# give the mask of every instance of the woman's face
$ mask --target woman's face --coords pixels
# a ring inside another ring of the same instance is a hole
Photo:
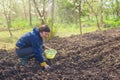
[[[50,32],[41,32],[40,34],[42,38],[45,38],[49,36]]]

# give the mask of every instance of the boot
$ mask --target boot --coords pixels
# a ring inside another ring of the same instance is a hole
[[[22,57],[21,59],[20,57],[21,64],[25,66],[26,65],[28,65],[28,58],[26,57]]]

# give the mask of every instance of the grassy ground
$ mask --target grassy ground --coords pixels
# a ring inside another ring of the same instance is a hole
[[[25,33],[31,30],[32,29],[23,29],[25,30],[20,30],[12,31],[13,36],[11,38],[8,31],[4,31],[0,32],[0,48],[7,48],[8,49],[16,47],[15,46],[16,41]]]
[[[13,31],[12,30],[13,37],[10,37],[9,32],[8,31],[4,31],[0,32],[0,48],[10,49],[15,47],[15,44],[18,39],[24,34],[32,30],[32,28],[27,29],[29,28],[21,30]],[[69,26],[67,27],[62,27],[58,28],[56,35],[57,36],[63,37],[67,37],[71,35],[81,34],[80,33],[80,29],[77,27],[73,26]],[[83,27],[82,29],[83,33],[91,32],[97,30],[97,27]]]
[[[59,30],[58,30],[56,35],[62,37],[68,37],[68,36],[80,34],[80,28],[76,27],[78,28],[74,27],[70,27],[72,28],[65,27],[67,28],[59,28]],[[84,27],[82,28],[82,32],[83,34],[86,33],[92,32],[98,30],[98,28],[94,26],[92,27]],[[105,28],[102,28],[102,30],[105,30]]]

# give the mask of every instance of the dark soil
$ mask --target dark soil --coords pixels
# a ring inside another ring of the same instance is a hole
[[[102,32],[97,32],[89,33],[82,35],[82,43],[80,39],[81,36],[79,35],[74,35],[66,38],[62,38],[56,37],[48,42],[46,45],[51,46],[49,47],[55,48],[58,52],[55,59],[53,60],[52,61],[51,69],[47,71],[42,70],[40,66],[34,60],[30,60],[29,62],[29,66],[25,66],[27,67],[21,65],[17,56],[14,50],[9,50],[11,51],[0,49],[0,80],[120,80],[120,28],[116,28],[116,29],[109,30]]]

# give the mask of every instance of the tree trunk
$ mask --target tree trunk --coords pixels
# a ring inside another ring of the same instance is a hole
[[[25,19],[26,21],[27,19],[27,17],[25,4],[24,0],[22,0],[23,4],[24,13]]]
[[[79,23],[80,29],[80,33],[82,36],[82,31],[81,20],[81,1],[79,1],[79,15],[78,19],[79,17]]]
[[[54,0],[52,0],[52,4],[51,13],[51,17],[49,25],[50,24],[51,31],[50,36],[51,39],[54,35]]]
[[[54,26],[54,0],[52,0],[52,16],[51,14],[52,18],[51,24],[53,24],[50,26]]]
[[[103,12],[103,7],[102,9],[103,5],[103,0],[101,0],[100,5],[100,27],[104,26],[103,25],[103,14],[102,16]]]
[[[74,14],[75,16],[74,20],[76,24],[77,27],[78,22],[78,18],[77,7],[79,6],[76,6],[77,2],[77,0],[74,0],[74,5],[75,9],[74,12],[75,10]]]
[[[118,0],[116,0],[116,16],[119,17],[120,17],[120,5]]]
[[[41,19],[41,24],[45,24],[45,20],[44,22],[43,16],[40,12],[35,1],[36,0],[33,0],[33,2],[37,11],[39,15],[39,17],[43,18]]]
[[[96,18],[96,22],[98,29],[98,30],[102,30],[101,29],[99,24],[98,15],[94,10],[93,8],[87,0],[86,1],[86,2],[89,6],[94,14],[95,18]]]
[[[29,0],[29,25],[32,26],[32,20],[31,9],[31,0]]]
[[[101,30],[99,23],[98,16],[99,15],[95,14],[96,19],[96,23],[99,31]]]
[[[46,23],[46,16],[45,12],[47,12],[45,10],[46,6],[45,1],[47,0],[43,0],[43,19]]]
[[[4,0],[3,3],[4,15],[7,23],[7,27],[10,35],[10,37],[12,37],[12,33],[10,29],[11,25],[11,0],[8,1],[10,1],[10,5],[8,5],[9,11],[6,11],[5,6]],[[8,12],[8,13],[7,14],[7,12]]]

